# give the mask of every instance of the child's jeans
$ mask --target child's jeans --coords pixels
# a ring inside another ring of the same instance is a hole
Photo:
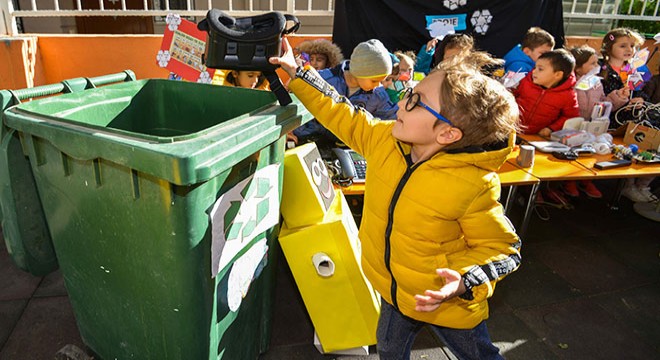
[[[422,328],[427,325],[452,352],[456,356],[461,360],[468,359],[480,360],[491,359],[504,359],[499,353],[499,349],[493,345],[490,339],[485,321],[483,321],[473,329],[453,329],[429,324],[412,319],[402,314],[391,305],[382,300],[381,311],[377,331],[377,351],[381,360],[406,360],[410,359],[411,350],[415,337]]]

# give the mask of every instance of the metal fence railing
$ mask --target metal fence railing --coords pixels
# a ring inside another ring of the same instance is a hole
[[[0,0],[0,9],[2,13],[0,19],[0,34],[15,35],[22,32],[21,25],[22,19],[46,17],[55,17],[66,18],[84,16],[130,16],[163,17],[172,12],[185,16],[197,17],[204,16],[209,9],[218,8],[234,16],[247,16],[270,11],[280,11],[299,16],[307,16],[319,18],[331,19],[334,15],[334,0],[128,0]],[[591,29],[596,24],[600,29],[615,26],[618,20],[632,20],[655,23],[660,22],[659,8],[660,0],[564,0],[563,5],[563,13],[568,36],[570,34],[570,24],[591,23]],[[93,4],[95,9],[90,9],[87,4]]]
[[[16,35],[21,33],[21,20],[31,18],[43,18],[47,17],[64,18],[87,16],[103,16],[116,17],[121,16],[164,17],[169,13],[175,12],[181,16],[190,17],[203,17],[212,8],[220,9],[233,16],[252,16],[256,14],[274,11],[280,11],[297,16],[316,17],[327,17],[332,18],[334,14],[334,0],[184,0],[88,0],[0,0],[0,8],[2,12],[0,20],[0,35]]]

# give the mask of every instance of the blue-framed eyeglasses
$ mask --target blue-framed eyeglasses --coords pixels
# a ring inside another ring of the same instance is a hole
[[[406,101],[405,107],[406,111],[411,111],[418,105],[422,107],[428,111],[432,114],[439,120],[443,121],[451,126],[455,125],[448,119],[421,101],[421,97],[419,93],[414,93],[412,88],[408,88],[405,92],[403,97]]]

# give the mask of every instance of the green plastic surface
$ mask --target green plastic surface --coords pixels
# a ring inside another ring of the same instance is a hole
[[[10,256],[18,267],[37,276],[43,276],[57,269],[58,265],[45,218],[28,158],[25,155],[17,132],[2,125],[0,129],[0,206],[4,240]],[[67,80],[61,83],[17,90],[0,90],[0,109],[3,111],[26,100],[62,93],[73,92],[117,82],[136,80],[133,71],[127,70],[120,73],[91,78],[79,78]]]
[[[5,124],[19,134],[22,146],[29,159],[69,296],[83,340],[102,359],[255,359],[268,347],[273,296],[277,226],[260,234],[242,248],[235,260],[261,239],[267,238],[269,249],[239,308],[234,312],[227,306],[227,284],[233,262],[215,278],[211,277],[211,221],[209,215],[214,204],[226,191],[264,167],[282,163],[286,133],[312,117],[297,100],[285,107],[279,107],[271,92],[162,80],[141,80],[42,99],[15,106],[5,112]],[[276,186],[281,190],[282,170],[281,166]]]

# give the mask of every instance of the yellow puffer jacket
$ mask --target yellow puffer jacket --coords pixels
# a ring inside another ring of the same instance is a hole
[[[367,179],[362,219],[359,234],[362,245],[362,266],[368,279],[385,300],[413,319],[446,327],[464,329],[472,328],[488,317],[487,299],[492,295],[497,281],[516,269],[520,263],[520,242],[513,227],[503,213],[503,208],[498,201],[500,194],[500,180],[495,172],[503,163],[511,150],[514,138],[513,133],[507,147],[500,150],[475,153],[454,153],[440,152],[425,162],[411,165],[406,157],[410,150],[409,146],[396,140],[391,133],[394,122],[374,119],[366,111],[355,108],[328,85],[316,79],[314,73],[309,71],[290,82],[289,88],[316,118],[350,147],[364,156],[367,161]],[[462,274],[472,285],[471,293],[446,301],[434,312],[419,312],[415,310],[414,294],[423,294],[426,289],[436,290],[443,286],[443,280],[434,272],[438,268],[451,268]]]

